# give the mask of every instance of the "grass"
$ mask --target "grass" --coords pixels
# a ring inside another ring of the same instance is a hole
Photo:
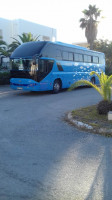
[[[72,115],[73,119],[78,120],[76,121],[80,121],[89,125],[93,127],[93,131],[94,133],[98,133],[106,136],[111,136],[112,138],[112,121],[108,121],[108,119],[107,115],[99,115],[97,111],[97,105],[92,105],[94,106],[84,107],[86,108],[81,108],[77,110],[72,111]]]

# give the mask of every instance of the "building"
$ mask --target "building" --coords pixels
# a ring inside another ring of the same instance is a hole
[[[18,40],[20,40],[19,39],[18,35],[22,35],[22,33],[26,33],[26,34],[30,32],[33,36],[34,37],[40,36],[38,38],[38,40],[43,41],[56,41],[57,37],[57,34],[56,29],[41,25],[28,21],[20,19],[15,20],[11,20],[0,18],[0,36],[7,44],[11,44],[14,40],[12,39],[14,38]],[[2,65],[4,70],[8,70],[6,69],[9,68],[10,63],[9,58],[3,58],[6,56],[0,55],[0,66]],[[1,72],[1,67],[0,70]]]
[[[89,46],[90,45],[86,42],[80,42],[78,43],[71,43],[74,45],[78,45],[79,46],[88,48]]]
[[[12,43],[14,37],[15,38],[19,40],[18,34],[19,35],[23,34],[21,33],[26,33],[26,34],[30,32],[34,37],[39,36],[39,40],[42,41],[56,41],[57,37],[56,29],[41,25],[28,21],[20,19],[13,20],[9,20],[1,18],[0,19],[0,35],[4,41],[5,41],[9,44]]]

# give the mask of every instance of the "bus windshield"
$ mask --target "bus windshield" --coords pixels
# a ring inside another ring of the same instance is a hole
[[[38,58],[34,60],[30,59],[15,59],[11,60],[12,67],[11,72],[11,77],[14,78],[29,78],[34,80],[38,82],[39,82],[48,75],[51,71],[52,70],[54,61],[53,60],[45,59],[38,59]]]
[[[11,66],[12,70],[23,70],[30,71],[31,65],[33,62],[33,60],[29,59],[15,59],[11,60]]]
[[[12,70],[23,71],[21,70],[26,71],[32,71],[32,67],[34,70],[34,65],[35,67],[36,72],[37,70],[42,73],[46,73],[51,71],[52,69],[52,68],[54,61],[52,60],[39,59],[38,61],[38,59],[34,60],[30,59],[13,59],[11,62],[11,66]]]

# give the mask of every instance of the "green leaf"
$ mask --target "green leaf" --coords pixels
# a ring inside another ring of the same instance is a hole
[[[96,75],[99,79],[100,83],[100,87],[96,86],[98,85],[93,84],[90,82],[86,80],[80,80],[71,85],[69,89],[67,90],[70,91],[76,88],[77,87],[81,86],[82,85],[88,85],[92,87],[101,95],[104,100],[108,100],[109,102],[111,99],[111,90],[112,78],[112,74],[109,78],[107,75],[106,76],[104,72],[101,73],[101,77],[96,71],[95,73],[94,71],[89,74],[91,75]]]

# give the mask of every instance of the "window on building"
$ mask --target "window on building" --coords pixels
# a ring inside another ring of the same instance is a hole
[[[46,36],[44,36],[42,37],[43,41],[50,41],[50,37]]]

